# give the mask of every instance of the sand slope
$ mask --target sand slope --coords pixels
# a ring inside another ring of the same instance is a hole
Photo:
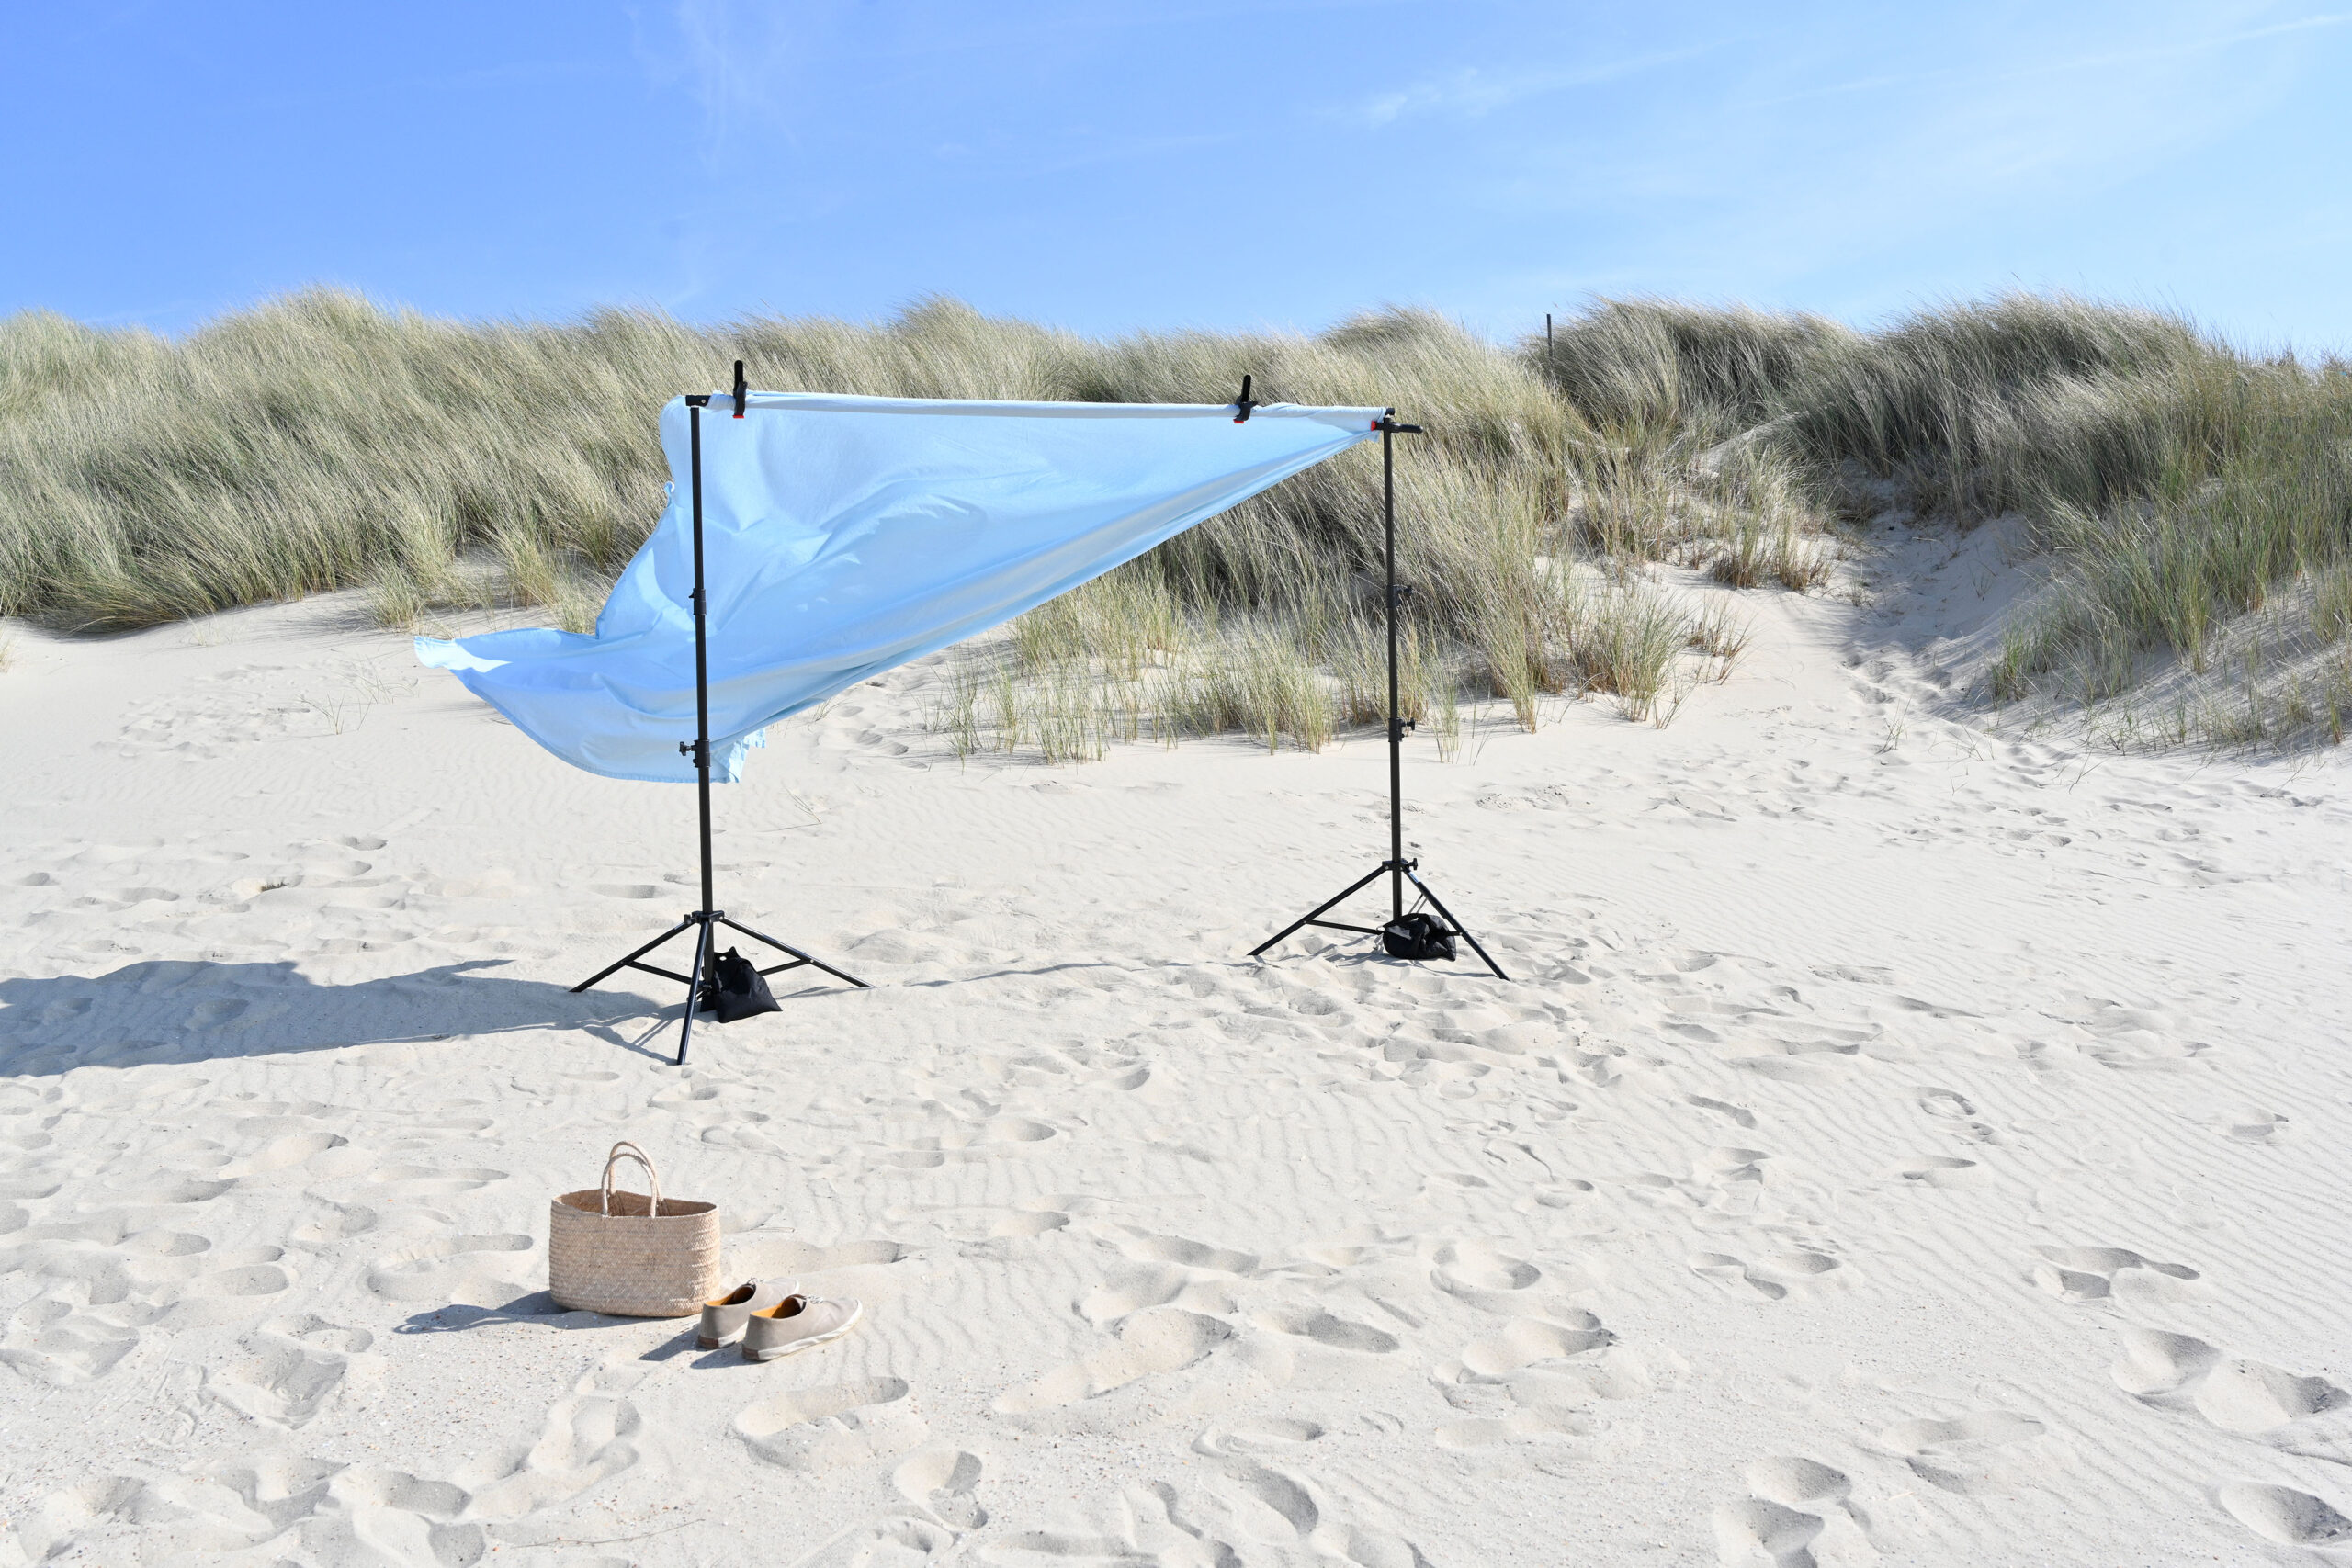
[[[1202,743],[1072,769],[953,761],[922,728],[934,671],[910,670],[789,728],[721,805],[722,903],[876,981],[869,993],[806,987],[778,1017],[700,1033],[687,1070],[666,1066],[668,989],[564,987],[690,907],[691,794],[568,771],[330,601],[93,644],[23,635],[0,690],[6,962],[0,973],[0,1562],[638,1563],[1309,1564],[2300,1562],[2352,1543],[2352,1248],[2346,1247],[2347,792],[2337,764],[2100,756],[1953,716],[1944,695],[1996,592],[1947,545],[1898,540],[1881,610],[1759,597],[1758,648],[1662,732],[1584,706],[1534,738],[1497,731],[1453,767],[1415,753],[1408,828],[1436,884],[1517,977],[1511,985],[1306,941],[1263,966],[1240,953],[1378,858],[1383,757],[1368,737],[1318,758]],[[867,1324],[841,1344],[762,1368],[694,1349],[688,1325],[556,1314],[543,1297],[545,1208],[627,1134],[658,1154],[674,1188],[726,1205],[731,1266],[865,1299]]]

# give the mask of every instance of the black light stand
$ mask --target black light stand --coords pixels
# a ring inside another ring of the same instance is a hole
[[[1386,874],[1391,881],[1392,924],[1405,918],[1404,885],[1408,878],[1443,922],[1448,934],[1464,940],[1498,979],[1510,978],[1472,935],[1447,909],[1417,872],[1418,861],[1404,858],[1401,813],[1401,745],[1410,723],[1400,716],[1397,608],[1411,588],[1396,582],[1395,495],[1392,435],[1422,433],[1419,426],[1396,423],[1392,408],[1380,423],[1383,471],[1388,698],[1390,855],[1386,861],[1252,950],[1250,956],[1258,957],[1301,929],[1312,926],[1382,937],[1384,929],[1324,919],[1325,914]]]
[[[706,980],[712,976],[718,927],[722,925],[790,956],[790,962],[758,970],[763,976],[808,965],[857,987],[869,988],[865,983],[820,961],[810,954],[727,918],[715,905],[711,815],[711,751],[708,707],[700,420],[711,394],[687,395],[689,417],[697,720],[696,740],[679,743],[679,751],[695,759],[698,782],[701,906],[662,934],[571,989],[582,992],[621,969],[632,968],[686,984],[688,990],[675,1064],[684,1064],[695,1012],[701,1005]],[[697,929],[692,973],[683,974],[643,962],[644,955],[690,929]],[[748,400],[743,362],[738,360],[734,369],[733,418],[744,418]]]

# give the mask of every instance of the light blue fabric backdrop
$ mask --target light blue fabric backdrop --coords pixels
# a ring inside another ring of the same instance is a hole
[[[1293,474],[1374,435],[1384,409],[1265,405],[1237,425],[1231,406],[990,402],[752,392],[740,421],[728,396],[716,394],[701,418],[713,777],[734,781],[764,728],[879,672],[985,630],[1082,583]],[[695,733],[688,409],[681,398],[664,407],[661,433],[673,479],[669,507],[617,582],[591,636],[535,627],[415,644],[424,664],[447,669],[558,757],[607,777],[691,782],[695,771],[677,745]]]

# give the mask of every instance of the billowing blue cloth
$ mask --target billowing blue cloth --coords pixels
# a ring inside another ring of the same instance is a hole
[[[1385,410],[1265,405],[1237,425],[1232,406],[992,402],[752,392],[739,421],[729,396],[714,394],[701,422],[713,776],[733,781],[764,728],[877,673],[985,630],[1091,579],[1287,477],[1373,435]],[[695,775],[678,746],[696,731],[688,410],[681,398],[663,409],[661,430],[673,477],[669,507],[614,588],[592,636],[533,627],[415,645],[425,664],[448,670],[548,750],[581,767],[610,777],[679,782]]]

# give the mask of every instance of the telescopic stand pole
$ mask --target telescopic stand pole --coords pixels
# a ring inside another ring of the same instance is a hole
[[[716,907],[711,813],[711,748],[709,726],[701,440],[701,420],[710,394],[687,395],[689,423],[697,726],[695,741],[679,743],[679,751],[695,761],[698,791],[701,906],[658,937],[571,989],[582,993],[623,968],[632,968],[684,983],[688,987],[675,1063],[684,1065],[694,1021],[714,972],[717,928],[722,925],[791,956],[791,962],[759,969],[763,976],[809,965],[859,988],[871,988],[864,982],[783,942],[725,917]],[[643,962],[644,956],[691,928],[698,931],[691,973],[683,974]],[[746,402],[743,363],[736,362],[734,407],[736,418],[743,417]]]
[[[1422,434],[1420,426],[1398,423],[1390,409],[1380,423],[1383,477],[1384,553],[1387,650],[1390,853],[1387,860],[1252,950],[1250,956],[1259,957],[1300,930],[1311,926],[1383,937],[1385,930],[1322,918],[1329,911],[1386,874],[1391,883],[1391,922],[1401,921],[1405,913],[1404,886],[1408,878],[1442,920],[1448,933],[1464,940],[1497,978],[1509,978],[1476,938],[1450,912],[1417,872],[1418,861],[1405,858],[1402,829],[1401,748],[1405,734],[1413,725],[1401,715],[1398,611],[1411,586],[1396,582],[1394,462],[1392,436],[1400,434]]]

